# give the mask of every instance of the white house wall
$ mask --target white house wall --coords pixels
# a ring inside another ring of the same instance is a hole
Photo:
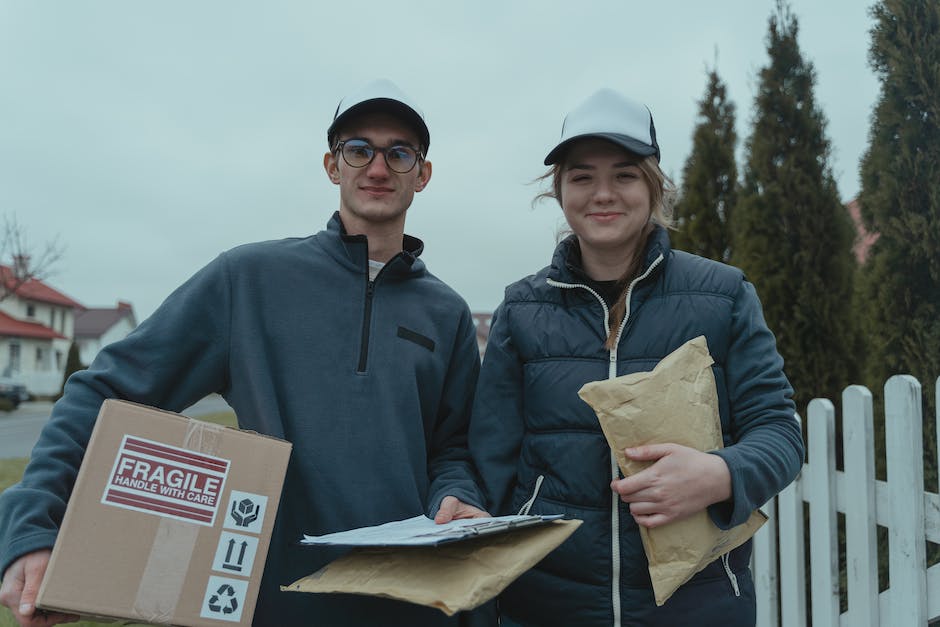
[[[102,347],[125,338],[135,328],[127,317],[123,317],[103,334],[101,337],[101,345]]]
[[[0,301],[0,310],[17,319],[38,323],[52,329],[61,335],[71,338],[74,334],[74,310],[68,307],[58,306],[40,302],[24,300],[14,295]],[[29,316],[31,305],[33,315]]]
[[[35,348],[32,355],[34,370],[30,373],[24,373],[23,380],[31,394],[39,396],[52,396],[58,394],[61,389],[70,341],[65,339],[55,339],[45,345],[49,356],[45,356],[44,363],[35,363]]]
[[[23,367],[16,368],[10,363],[12,358],[13,351],[11,347],[14,343],[20,347],[20,365],[22,362],[22,345],[23,341],[19,338],[11,338],[4,336],[0,338],[0,376],[10,376],[17,377]]]
[[[82,364],[86,366],[90,365],[102,347],[101,342],[95,338],[86,338],[76,341],[79,352],[79,358]]]
[[[30,394],[37,396],[52,396],[60,391],[70,341],[63,339],[4,338],[0,339],[0,373],[7,374],[27,387]],[[15,342],[19,347],[19,367],[12,367],[10,363],[11,355],[11,347]]]
[[[114,342],[124,339],[135,328],[128,317],[123,317],[108,329],[98,338],[85,338],[78,341],[80,361],[86,366],[90,365],[102,348]]]
[[[0,310],[10,316],[19,320],[39,323],[63,336],[63,339],[38,339],[22,337],[0,337],[0,374],[7,374],[25,385],[30,394],[37,396],[49,396],[58,394],[61,388],[69,348],[74,332],[74,312],[73,308],[54,305],[47,303],[22,299],[15,295],[0,301]],[[19,363],[16,369],[10,368],[11,351],[10,345],[14,343],[19,345]]]
[[[26,313],[25,303],[14,296],[10,296],[0,301],[0,310],[14,318],[23,319]]]

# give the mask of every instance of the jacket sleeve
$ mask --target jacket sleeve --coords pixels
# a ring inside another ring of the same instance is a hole
[[[230,290],[224,254],[204,268],[179,288],[144,322],[126,338],[103,349],[88,369],[76,373],[69,378],[62,397],[54,406],[49,420],[42,430],[20,482],[0,494],[0,575],[17,558],[29,552],[53,546],[69,498],[101,405],[106,398],[124,399],[178,412],[209,393],[222,391],[227,384]]]
[[[523,396],[523,363],[513,343],[509,323],[508,308],[505,302],[494,313],[473,409],[470,428],[470,449],[483,482],[489,511],[495,515],[506,515],[518,513],[512,510],[512,497],[517,478],[517,469],[524,431]]]
[[[783,360],[776,348],[775,338],[765,322],[760,302],[752,285],[743,279],[732,310],[730,345],[726,365],[726,381],[729,400],[732,445],[714,452],[725,460],[730,471],[732,483],[732,501],[711,506],[709,512],[714,522],[721,528],[726,529],[744,522],[754,510],[761,506],[789,484],[801,469],[804,457],[804,445],[792,398],[793,390],[783,371]]]
[[[468,450],[467,433],[474,393],[480,367],[480,361],[475,329],[469,310],[465,306],[447,369],[435,429],[429,442],[428,461],[430,486],[427,513],[431,518],[437,513],[444,496],[454,496],[463,502],[480,508],[484,507],[483,498]]]

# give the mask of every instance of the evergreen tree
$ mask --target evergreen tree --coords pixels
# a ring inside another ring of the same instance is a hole
[[[731,210],[735,203],[737,182],[735,116],[735,105],[727,99],[726,87],[714,69],[708,72],[708,85],[699,106],[698,122],[693,135],[693,149],[684,166],[682,196],[676,206],[677,231],[672,238],[676,248],[720,261],[728,261],[730,253],[728,226]]]
[[[798,24],[787,5],[780,3],[769,21],[768,49],[769,64],[760,71],[752,133],[746,145],[747,153],[742,188],[731,218],[733,262],[744,270],[755,285],[763,303],[766,318],[777,339],[787,374],[793,384],[798,411],[805,416],[807,403],[814,397],[826,397],[838,405],[842,390],[853,381],[851,298],[854,261],[851,255],[853,232],[846,208],[841,204],[829,164],[830,145],[824,134],[826,122],[814,99],[815,71],[811,63],[803,58],[797,42]]]
[[[869,147],[861,163],[862,187],[859,203],[867,230],[881,234],[870,250],[868,260],[860,271],[857,293],[866,352],[864,356],[866,383],[877,398],[881,396],[885,380],[893,374],[910,373],[922,383],[924,394],[925,477],[929,488],[936,491],[937,468],[934,388],[940,372],[940,4],[934,0],[882,0],[871,9],[875,20],[869,59],[882,84],[869,133]],[[879,430],[879,443],[883,441],[883,430]],[[884,419],[880,410],[874,416]]]
[[[81,363],[79,350],[77,344],[73,341],[70,346],[68,354],[61,388],[57,398],[61,398],[64,391],[65,384],[70,376],[75,373],[86,368],[86,366]]]

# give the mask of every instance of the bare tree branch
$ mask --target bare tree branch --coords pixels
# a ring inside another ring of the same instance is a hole
[[[40,281],[48,277],[56,263],[62,259],[64,247],[56,236],[38,249],[31,249],[25,231],[14,216],[4,215],[0,230],[0,262],[10,261],[8,268],[0,269],[0,302],[18,292],[23,285],[33,280]]]

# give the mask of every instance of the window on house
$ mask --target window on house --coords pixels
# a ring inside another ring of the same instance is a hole
[[[63,357],[62,351],[58,350],[55,353],[55,366],[57,371],[62,371],[63,369],[62,359]]]
[[[19,372],[20,368],[20,345],[16,342],[12,342],[9,346],[9,364],[11,372]]]
[[[45,355],[42,347],[36,347],[35,356],[35,362],[37,370],[46,370],[44,359]]]
[[[49,323],[50,328],[54,329],[55,327],[55,310],[54,308],[50,308],[50,325]]]
[[[26,307],[26,316],[29,318],[34,318],[36,313],[36,308],[34,304],[30,303],[28,303]]]

